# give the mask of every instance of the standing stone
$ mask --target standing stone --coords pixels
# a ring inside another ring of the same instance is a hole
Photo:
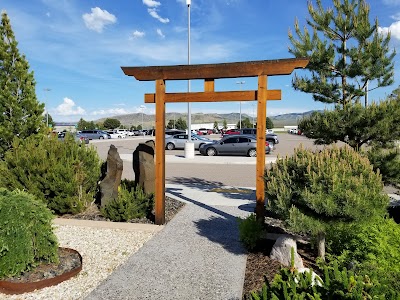
[[[297,244],[295,240],[287,235],[281,235],[276,241],[271,251],[270,258],[281,262],[284,266],[291,267],[291,249],[294,248],[294,267],[297,269],[304,268],[303,261],[299,254],[297,252]]]
[[[107,172],[106,177],[102,180],[100,184],[101,198],[101,207],[103,207],[109,202],[118,198],[118,188],[121,182],[121,178],[123,169],[123,162],[119,155],[117,148],[113,145],[111,145],[107,156]]]
[[[146,194],[153,193],[155,192],[155,164],[154,160],[155,148],[154,140],[150,140],[146,142],[139,144],[133,153],[133,169],[135,173],[135,183],[141,187]]]

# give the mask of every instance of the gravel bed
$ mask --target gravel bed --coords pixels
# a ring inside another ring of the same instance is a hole
[[[60,246],[75,249],[82,255],[83,261],[83,267],[81,272],[75,277],[59,284],[55,286],[46,288],[36,291],[19,295],[10,295],[0,294],[0,299],[9,300],[21,300],[62,299],[68,300],[83,299],[120,265],[147,242],[156,233],[137,231],[127,231],[120,229],[103,229],[73,226],[55,226],[55,232],[59,240]]]

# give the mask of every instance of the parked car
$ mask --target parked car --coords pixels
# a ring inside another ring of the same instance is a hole
[[[127,129],[113,129],[115,130],[111,130],[115,133],[120,134],[124,134],[126,136],[133,136],[133,133],[131,132]]]
[[[239,129],[231,129],[224,131],[222,134],[223,136],[228,135],[235,135],[240,134],[240,133]]]
[[[177,149],[184,149],[185,145],[185,144],[188,140],[188,135],[186,134],[175,134],[177,135],[170,136],[166,136],[165,142],[166,148],[166,149],[170,150]],[[192,133],[191,140],[194,144],[194,149],[199,149],[201,145],[212,143],[215,141],[193,134]]]
[[[219,155],[246,155],[251,157],[255,157],[257,153],[256,150],[256,146],[257,142],[255,137],[252,135],[227,135],[219,141],[214,141],[213,143],[207,144],[200,146],[199,150],[202,155],[212,156]],[[265,153],[268,154],[270,153],[271,149],[268,142],[265,142]]]
[[[211,129],[201,128],[197,130],[197,132],[202,134],[203,135],[209,135],[213,133],[213,131]]]
[[[108,131],[105,133],[109,134],[111,139],[117,139],[126,138],[126,134],[124,133],[119,132],[115,131]]]
[[[58,139],[63,141],[66,135],[68,134],[72,134],[74,137],[75,141],[80,143],[83,144],[89,144],[89,138],[79,133],[73,134],[74,133],[65,132],[61,132],[59,133],[58,134]]]
[[[82,130],[81,133],[82,135],[87,137],[91,140],[92,139],[110,139],[111,137],[109,134],[104,131],[100,130]]]
[[[138,136],[143,135],[141,131],[139,130],[131,130],[130,132],[132,136]]]
[[[166,129],[165,132],[165,134],[172,136],[173,135],[181,134],[185,134],[187,133],[186,130],[170,129]]]
[[[269,144],[272,150],[275,146],[275,145],[279,143],[279,141],[278,136],[274,133],[268,133],[268,131],[267,130],[266,136],[266,140]],[[239,130],[239,134],[254,135],[254,137],[257,133],[257,129],[255,128],[244,128]]]

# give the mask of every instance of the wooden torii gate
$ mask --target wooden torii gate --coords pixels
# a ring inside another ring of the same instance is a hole
[[[156,81],[155,94],[144,94],[145,103],[155,103],[156,111],[155,166],[156,170],[155,179],[155,223],[160,225],[165,223],[165,103],[200,102],[246,101],[257,101],[257,131],[256,194],[256,210],[257,218],[264,217],[265,193],[264,179],[265,161],[266,100],[281,100],[281,90],[267,90],[267,76],[289,75],[297,68],[304,68],[310,60],[304,58],[269,60],[214,64],[188,65],[162,66],[132,67],[121,67],[125,75],[134,77],[140,81]],[[215,79],[228,78],[254,77],[258,76],[258,90],[215,92],[214,87]],[[192,79],[204,79],[204,92],[166,93],[166,80],[190,80]]]

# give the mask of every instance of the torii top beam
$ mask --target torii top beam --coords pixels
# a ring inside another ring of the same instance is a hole
[[[288,75],[292,73],[295,68],[304,68],[310,60],[306,58],[294,58],[292,59],[266,60],[228,63],[208,64],[186,65],[158,66],[130,67],[121,67],[125,75],[129,76],[133,76],[140,81],[151,81],[159,79],[168,80],[208,79],[230,78],[251,77],[263,75],[271,76],[278,75]]]

